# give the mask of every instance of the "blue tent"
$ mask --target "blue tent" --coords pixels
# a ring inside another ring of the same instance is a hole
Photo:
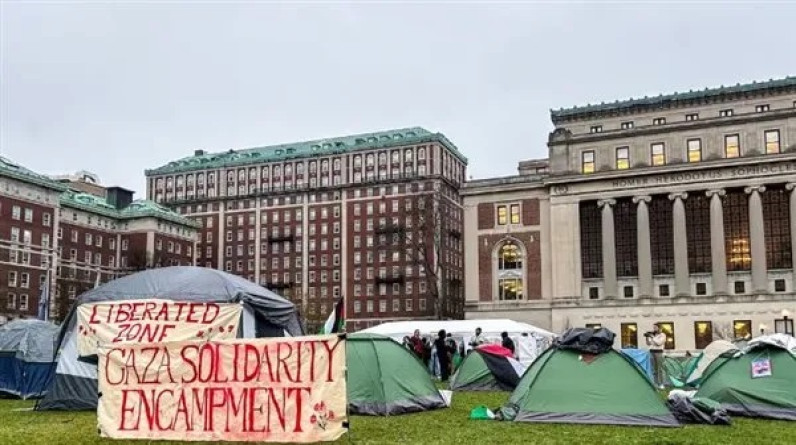
[[[0,327],[0,393],[9,394],[24,399],[42,397],[45,393],[52,377],[54,366],[54,344],[59,331],[58,327],[48,322],[37,320],[16,320]]]
[[[651,355],[649,351],[646,350],[628,348],[626,349],[621,349],[621,352],[634,361],[644,372],[647,377],[651,380],[652,382],[654,378]]]

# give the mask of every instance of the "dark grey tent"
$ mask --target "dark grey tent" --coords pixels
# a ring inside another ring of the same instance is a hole
[[[53,349],[58,332],[58,327],[51,323],[39,320],[27,319],[18,319],[0,327],[0,394],[9,394],[24,399],[41,397],[49,385],[48,380],[52,374],[54,355]]]
[[[146,299],[159,299],[213,303],[240,303],[244,306],[239,335],[245,338],[263,337],[298,336],[304,333],[294,304],[278,295],[256,284],[237,276],[209,268],[179,266],[153,269],[122,277],[82,294],[75,303],[63,323],[56,346],[57,362],[54,378],[47,394],[37,405],[37,410],[95,410],[97,405],[97,365],[78,359],[76,336],[77,308],[80,304],[115,301]]]

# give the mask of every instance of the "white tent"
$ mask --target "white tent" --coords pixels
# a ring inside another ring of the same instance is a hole
[[[505,331],[514,340],[519,361],[526,366],[546,347],[555,335],[551,332],[526,323],[519,322],[508,319],[482,319],[478,320],[448,320],[442,321],[428,320],[389,322],[366,329],[360,332],[380,334],[389,337],[398,342],[402,342],[404,337],[413,335],[414,330],[419,329],[422,336],[431,337],[436,337],[438,331],[443,329],[459,342],[468,345],[472,338],[477,327],[482,328],[482,336],[490,343],[500,344],[501,340],[500,334]],[[528,334],[525,338],[522,334]]]

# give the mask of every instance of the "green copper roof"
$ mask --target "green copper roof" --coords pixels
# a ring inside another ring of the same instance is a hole
[[[592,113],[615,112],[626,111],[633,108],[644,108],[667,105],[677,102],[686,102],[696,100],[702,100],[720,96],[749,93],[776,88],[796,87],[796,76],[789,76],[781,79],[743,84],[738,84],[734,86],[724,86],[695,91],[691,90],[687,92],[677,92],[670,94],[662,94],[655,97],[648,97],[618,101],[612,103],[590,104],[584,106],[555,110],[551,110],[551,118],[555,123],[567,118]]]
[[[29,182],[40,186],[59,191],[66,190],[65,186],[55,181],[44,175],[39,174],[19,165],[4,157],[0,156],[0,175],[4,175],[23,181]]]
[[[60,201],[62,206],[74,208],[116,219],[135,219],[147,217],[151,217],[170,221],[182,225],[194,227],[198,227],[196,223],[174,212],[167,208],[149,200],[136,200],[123,209],[119,210],[102,198],[97,196],[72,190],[68,190],[61,195]]]
[[[413,127],[332,138],[228,151],[221,153],[208,153],[184,158],[145,172],[147,176],[167,173],[234,166],[332,154],[431,142],[441,143],[449,149],[464,163],[468,161],[442,133],[433,133],[419,127]]]

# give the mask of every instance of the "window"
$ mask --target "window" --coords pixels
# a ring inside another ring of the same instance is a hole
[[[500,300],[518,300],[522,299],[523,292],[521,279],[511,278],[504,279],[499,279],[498,284],[498,294]]]
[[[659,286],[659,296],[663,297],[667,297],[670,296],[670,289],[668,284],[663,284]]]
[[[661,166],[666,164],[665,149],[665,143],[652,143],[651,146],[651,164],[654,166]]]
[[[725,135],[724,140],[724,144],[725,158],[736,158],[740,156],[740,149],[739,134],[734,134],[732,135]]]
[[[599,299],[599,288],[597,287],[589,287],[589,299],[594,299],[592,300]]]
[[[499,205],[497,208],[498,220],[498,224],[501,225],[506,225],[508,220],[507,213],[507,206],[505,205]]]
[[[634,122],[632,121],[625,121],[627,122],[622,122],[620,125],[621,129],[630,129],[634,128]]]
[[[698,113],[693,113],[689,114],[686,114],[685,119],[687,121],[696,121],[700,118],[699,117]]]
[[[696,295],[703,296],[707,294],[707,290],[706,283],[702,282],[698,282],[695,286],[695,291]]]
[[[638,348],[638,328],[636,323],[623,323],[620,325],[621,339],[621,348]]]
[[[659,322],[660,330],[666,335],[665,350],[671,350],[675,349],[675,339],[674,322]]]
[[[602,131],[602,127],[601,125],[597,125],[595,126],[591,126],[590,129],[590,133],[601,133]]]
[[[587,279],[592,278],[601,278],[603,274],[602,253],[602,235],[601,210],[594,201],[582,201],[580,204],[580,214],[581,256],[582,276]]]
[[[520,208],[519,204],[512,204],[510,207],[510,218],[511,224],[519,224],[520,222]]]
[[[20,220],[21,216],[21,208],[18,206],[13,206],[12,209],[12,219],[16,220]]]
[[[17,285],[17,273],[14,271],[9,271],[8,274],[8,286],[11,287],[16,287]]]
[[[621,170],[630,168],[629,157],[629,147],[625,146],[616,148],[616,168]]]
[[[20,311],[24,311],[28,310],[28,295],[26,294],[21,294],[19,297],[19,309]]]
[[[30,277],[29,273],[23,273],[25,272],[21,273],[20,274],[20,287],[25,288],[29,288],[30,282]]]
[[[687,141],[688,157],[688,162],[700,162],[702,158],[702,152],[701,139],[690,139]]]
[[[631,199],[619,199],[614,206],[615,236],[616,260],[616,272],[618,277],[633,277],[638,275],[638,243],[636,206]]]
[[[761,105],[757,105],[756,108],[756,112],[760,113],[770,111],[770,105],[768,104],[765,104]]]
[[[590,150],[582,152],[582,173],[587,174],[593,173],[595,170],[595,155],[594,151]]]
[[[48,227],[52,226],[51,225],[51,215],[48,213],[43,213],[42,218],[42,222],[43,226]]]
[[[776,279],[774,282],[774,287],[775,292],[785,292],[786,290],[786,283],[785,279]]]
[[[712,322],[708,321],[695,321],[694,324],[694,333],[695,345],[696,349],[704,349],[713,341]]]
[[[33,210],[29,208],[26,208],[24,212],[24,221],[27,222],[32,222],[33,218]]]
[[[666,122],[666,118],[661,117],[659,118],[654,118],[653,121],[653,125],[664,125]]]
[[[752,324],[751,320],[733,320],[733,329],[734,339],[738,340],[741,339],[752,339]]]
[[[670,275],[674,274],[674,253],[673,230],[673,214],[672,210],[673,204],[666,196],[654,195],[649,204],[649,214],[655,216],[649,219],[650,232],[651,254],[653,275]]]
[[[769,130],[764,132],[765,138],[765,154],[776,154],[780,153],[780,134],[779,130]]]
[[[16,307],[16,296],[13,292],[8,294],[7,303],[7,308],[10,309],[15,309]]]
[[[634,294],[634,290],[633,286],[624,286],[623,291],[625,299],[626,298],[633,298]]]
[[[729,117],[733,116],[734,113],[732,109],[725,109],[719,111],[719,116],[722,117]]]
[[[742,190],[734,190],[728,191],[723,200],[723,213],[727,271],[747,271],[751,270],[751,261],[750,235],[748,197]]]
[[[745,292],[745,282],[743,281],[735,281],[734,284],[734,293],[737,294],[744,294]]]
[[[788,317],[789,318],[775,319],[775,333],[782,333],[792,335],[794,334],[794,323],[793,319]]]

